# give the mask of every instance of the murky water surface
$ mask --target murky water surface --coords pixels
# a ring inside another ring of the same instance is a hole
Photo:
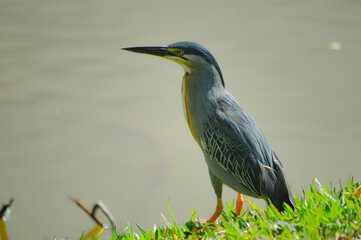
[[[98,200],[103,200],[115,216],[120,228],[128,221],[133,227],[137,223],[146,228],[162,222],[160,211],[168,215],[167,199],[180,225],[189,218],[192,210],[197,208],[199,218],[208,218],[214,209],[216,201],[203,157],[188,129],[183,116],[180,89],[183,70],[174,63],[159,58],[120,51],[123,46],[163,45],[182,40],[190,40],[202,43],[214,54],[223,72],[227,88],[255,119],[283,162],[293,192],[300,194],[315,176],[321,182],[345,183],[351,174],[360,182],[361,157],[361,4],[357,1],[248,1],[206,2],[182,1],[89,1],[73,0],[51,1],[1,1],[0,2],[0,203],[15,197],[10,220],[6,222],[10,239],[42,239],[56,235],[78,239],[83,231],[90,230],[93,225],[90,219],[66,197],[71,196],[79,199],[89,206]],[[225,188],[224,200],[230,203],[237,194]]]

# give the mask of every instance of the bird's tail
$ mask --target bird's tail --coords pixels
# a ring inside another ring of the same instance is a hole
[[[284,211],[284,203],[288,204],[293,210],[294,208],[294,202],[292,193],[288,184],[285,177],[285,174],[282,167],[277,159],[274,159],[273,163],[274,163],[272,174],[270,171],[266,171],[270,174],[267,176],[263,176],[267,178],[266,185],[267,192],[266,194],[271,203],[281,212]],[[273,181],[268,181],[273,178],[275,180]],[[272,178],[270,175],[273,175]]]

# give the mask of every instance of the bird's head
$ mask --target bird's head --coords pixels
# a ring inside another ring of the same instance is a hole
[[[139,53],[148,54],[168,59],[178,63],[182,66],[186,73],[191,74],[195,71],[202,69],[213,68],[219,74],[223,87],[224,83],[222,73],[216,61],[210,52],[206,48],[201,45],[197,43],[193,42],[183,41],[185,42],[178,42],[165,46],[138,47],[133,47],[123,48],[123,50]]]

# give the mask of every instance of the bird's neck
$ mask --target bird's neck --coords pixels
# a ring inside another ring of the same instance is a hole
[[[199,138],[197,137],[200,133],[197,131],[201,131],[203,118],[205,120],[212,109],[211,105],[213,105],[212,100],[208,97],[213,95],[211,92],[218,89],[224,89],[221,83],[219,76],[216,72],[206,71],[208,72],[186,72],[183,78],[182,85],[182,98],[184,115],[187,122],[192,135],[199,145],[200,143]]]
[[[198,144],[199,144],[198,137],[197,139],[196,134],[193,126],[192,115],[190,108],[189,97],[189,91],[190,77],[190,73],[186,72],[183,78],[182,83],[181,91],[182,95],[182,102],[184,115],[190,130],[192,135]]]

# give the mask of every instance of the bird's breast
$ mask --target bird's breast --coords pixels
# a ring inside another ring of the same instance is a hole
[[[185,117],[192,135],[198,144],[199,144],[199,142],[196,136],[193,125],[192,119],[192,115],[191,113],[189,103],[190,105],[189,98],[189,94],[188,83],[189,79],[188,78],[188,74],[185,74],[182,82],[182,86],[181,90],[182,94],[183,110]]]

